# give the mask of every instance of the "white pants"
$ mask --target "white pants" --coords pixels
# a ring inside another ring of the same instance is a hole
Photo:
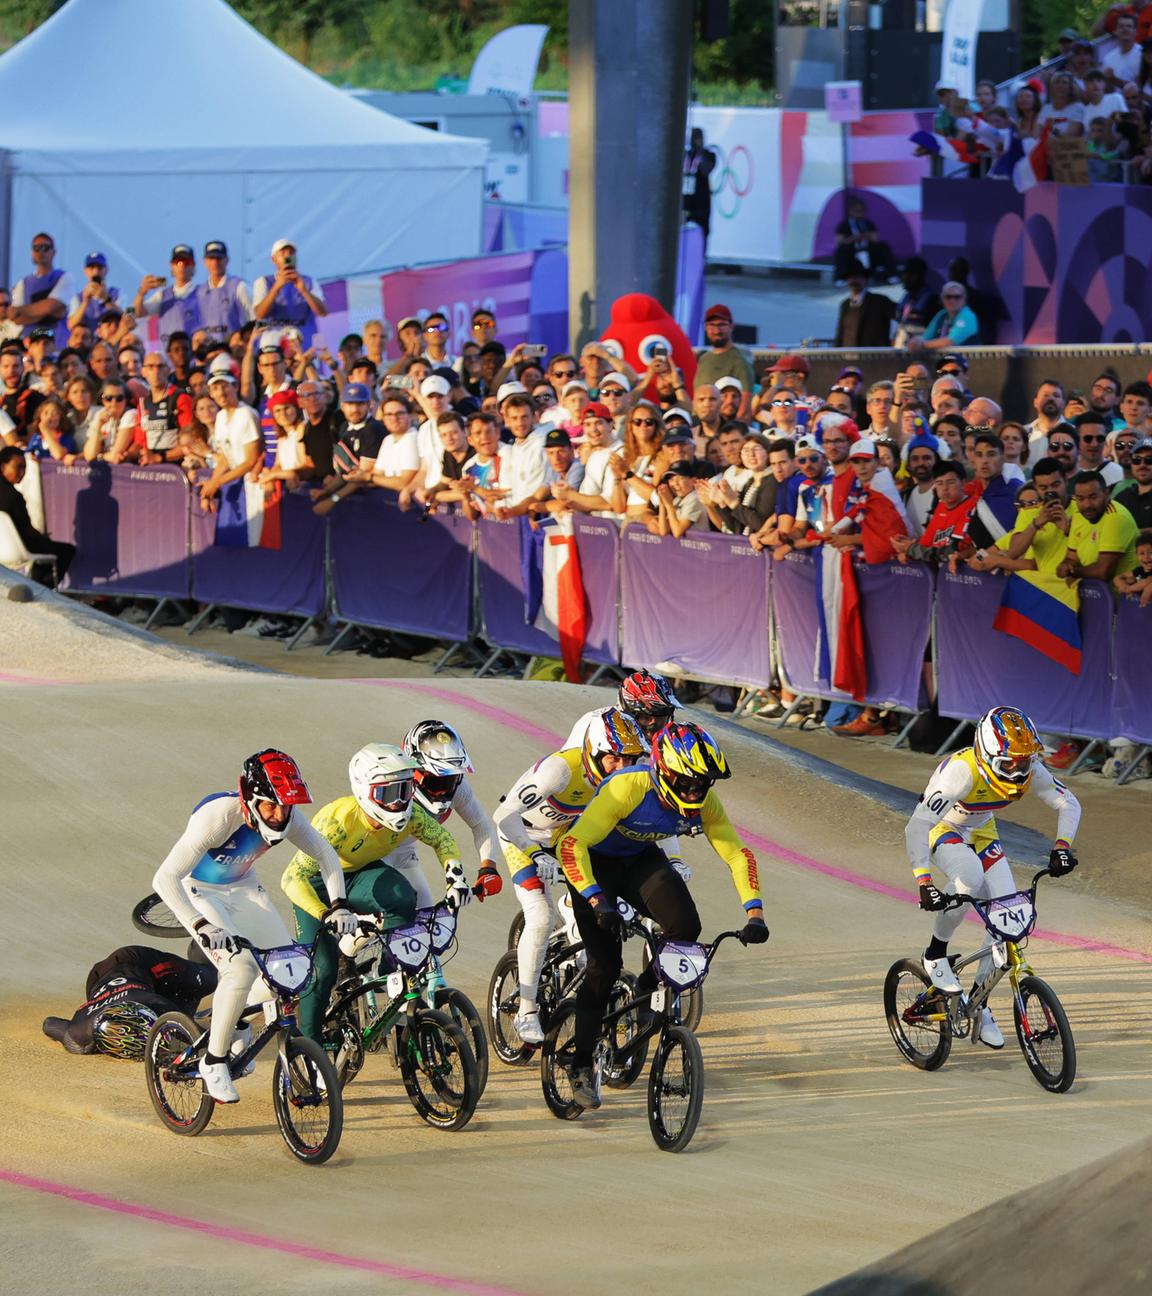
[[[417,908],[428,908],[437,904],[438,898],[434,895],[419,861],[415,846],[410,840],[384,858],[383,862],[400,873],[415,891]]]
[[[213,924],[243,937],[262,949],[292,944],[294,939],[253,871],[234,884],[210,885],[188,878],[183,881],[184,889],[197,910]],[[214,996],[208,1051],[218,1057],[227,1056],[241,1012],[246,1006],[272,1000],[275,996],[262,979],[254,957],[246,950],[231,954],[227,950],[209,951],[209,957],[218,970],[219,980]]]
[[[933,853],[933,863],[947,875],[949,882],[945,889],[946,893],[970,895],[977,898],[988,899],[1011,894],[1016,890],[1016,884],[1001,845],[996,840],[978,854],[970,845],[959,843],[944,843],[937,845]],[[964,918],[967,906],[961,906],[956,909],[938,912],[934,918],[933,937],[948,943]],[[984,976],[987,960],[981,960],[979,975]]]
[[[558,919],[563,921],[569,943],[578,943],[581,938],[577,928],[569,894],[566,887],[559,888],[561,892],[558,905],[549,886],[536,879],[538,889],[515,885],[514,890],[525,916],[525,925],[517,947],[518,976],[520,985],[520,1003],[522,1011],[534,1011],[537,1007],[538,986],[550,936],[557,924]]]

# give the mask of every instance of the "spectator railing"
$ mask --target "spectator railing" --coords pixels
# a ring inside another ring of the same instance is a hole
[[[227,549],[213,544],[213,521],[178,469],[97,465],[66,467],[47,461],[40,466],[47,526],[57,538],[74,540],[80,549],[65,587],[72,592],[164,600],[189,598],[249,610],[378,627],[457,644],[478,635],[496,655],[559,657],[557,639],[528,622],[521,568],[523,523],[402,513],[382,495],[345,500],[325,519],[316,518],[305,495],[287,495],[282,503],[280,548]],[[1152,612],[1092,581],[1080,584],[1083,669],[1075,676],[1030,646],[992,628],[1005,578],[966,570],[955,576],[916,564],[855,566],[865,644],[868,703],[914,714],[925,706],[924,661],[932,625],[939,712],[960,720],[973,720],[994,704],[1024,706],[1044,731],[1092,740],[1122,738],[1139,745],[1130,771],[1152,743],[1152,692],[1143,687],[1144,666],[1152,657]],[[778,564],[739,537],[694,532],[680,540],[598,518],[579,518],[575,533],[589,617],[584,659],[600,667],[639,667],[752,689],[768,688],[776,672],[803,696],[846,701],[820,670],[821,608],[818,562],[803,553]]]

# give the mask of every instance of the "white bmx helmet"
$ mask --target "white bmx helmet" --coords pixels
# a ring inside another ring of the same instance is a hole
[[[414,785],[415,762],[397,746],[379,743],[368,743],[352,757],[349,766],[349,778],[352,792],[365,815],[375,824],[399,832],[407,825],[411,816]]]
[[[402,739],[402,750],[416,764],[415,783],[415,798],[433,817],[442,822],[450,814],[453,799],[466,773],[472,772],[473,768],[460,735],[452,726],[435,719],[420,721]]]

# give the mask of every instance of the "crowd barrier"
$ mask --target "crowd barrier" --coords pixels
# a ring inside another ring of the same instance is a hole
[[[319,617],[329,611],[340,620],[459,643],[477,633],[493,648],[526,655],[560,656],[557,640],[527,622],[521,571],[522,521],[470,521],[458,516],[402,513],[383,496],[352,497],[320,520],[304,495],[283,498],[280,549],[234,549],[214,545],[213,520],[177,468],[94,465],[67,467],[49,462],[40,465],[47,527],[56,538],[75,541],[79,551],[65,587],[76,592],[162,599],[185,598],[263,612]],[[1047,732],[1097,739],[1124,738],[1141,745],[1152,743],[1152,691],[1144,687],[1144,667],[1152,658],[1152,611],[1094,581],[1081,583],[1082,671],[1076,677],[1024,643],[993,629],[1004,578],[990,574],[933,572],[924,566],[891,564],[856,568],[867,656],[869,702],[912,712],[925,706],[923,662],[931,639],[940,714],[972,721],[991,705],[1009,702],[1024,707]],[[695,532],[681,541],[596,518],[578,518],[575,532],[589,614],[585,658],[590,664],[670,670],[705,680],[763,689],[771,683],[775,664],[796,692],[822,698],[840,697],[817,672],[819,621],[817,564],[809,554],[795,554],[782,564],[755,553],[744,538]]]

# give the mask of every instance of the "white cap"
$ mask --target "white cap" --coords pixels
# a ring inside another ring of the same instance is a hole
[[[742,384],[739,379],[733,376],[725,376],[716,380],[714,384],[717,391],[722,391],[726,389],[733,389],[743,393],[744,389]]]
[[[610,384],[617,385],[625,392],[631,392],[631,385],[628,379],[622,374],[616,371],[613,371],[604,376],[600,381],[598,385],[598,390],[602,392],[605,386]]]
[[[848,453],[848,458],[877,458],[876,448],[872,440],[867,436],[863,436],[853,443]]]
[[[422,381],[420,388],[421,394],[426,396],[434,394],[448,396],[451,391],[451,387],[447,380],[438,374],[431,374]]]
[[[938,92],[944,89],[957,89],[953,82],[944,78],[940,78],[935,85],[935,91]]]
[[[230,369],[224,368],[210,371],[208,382],[209,387],[214,383],[223,381],[236,385],[237,381],[235,374]]]
[[[681,407],[674,407],[663,414],[666,427],[669,420],[675,417],[681,417],[690,427],[694,421],[690,412]]]
[[[575,390],[581,390],[587,394],[589,390],[587,383],[579,379],[573,379],[566,383],[561,392],[562,397]]]
[[[510,381],[501,385],[497,392],[497,404],[500,405],[509,397],[513,395],[522,394],[527,395],[528,391],[527,387],[518,381]]]
[[[281,238],[274,243],[271,250],[271,255],[275,255],[280,251],[286,248],[292,248],[295,250],[295,244],[293,240],[285,238]]]
[[[804,435],[797,439],[795,443],[795,448],[798,452],[803,450],[807,451],[816,450],[822,454],[823,450],[816,438],[810,435]]]

